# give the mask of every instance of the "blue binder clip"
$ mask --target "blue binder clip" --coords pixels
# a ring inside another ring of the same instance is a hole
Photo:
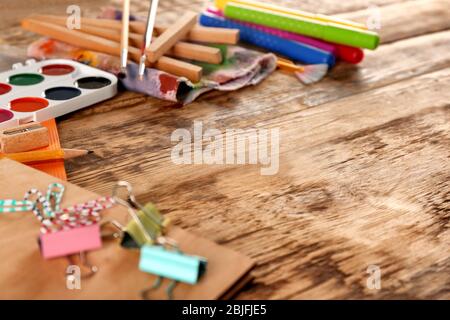
[[[166,291],[170,300],[173,296],[173,291],[177,282],[183,282],[193,285],[197,283],[202,275],[205,273],[207,265],[207,260],[202,257],[187,255],[177,249],[169,250],[164,247],[159,245],[155,246],[145,245],[141,249],[141,253],[139,266],[140,270],[149,273],[154,274],[158,276],[153,286],[149,289],[143,292],[144,299],[150,290],[156,289],[160,287],[163,278],[171,279],[172,280]]]

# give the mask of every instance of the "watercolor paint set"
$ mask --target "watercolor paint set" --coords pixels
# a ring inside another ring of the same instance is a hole
[[[78,110],[115,96],[117,92],[117,77],[109,73],[71,60],[61,59],[52,59],[39,62],[28,60],[23,64],[16,64],[7,72],[0,73],[0,129],[5,129],[33,121],[40,122],[61,116],[68,113]]]

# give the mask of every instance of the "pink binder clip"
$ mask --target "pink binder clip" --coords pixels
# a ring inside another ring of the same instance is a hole
[[[47,193],[44,195],[38,190],[34,188],[28,191],[25,195],[24,200],[16,200],[12,199],[0,200],[0,212],[22,212],[31,210],[39,221],[41,225],[40,230],[41,232],[38,241],[41,253],[44,259],[49,259],[61,257],[67,257],[70,261],[72,255],[79,254],[84,266],[91,269],[89,276],[97,272],[98,268],[90,265],[86,261],[85,252],[99,249],[102,245],[100,227],[100,212],[113,206],[115,203],[114,199],[110,197],[103,197],[80,204],[76,204],[66,208],[61,208],[61,203],[65,188],[61,183],[53,183],[48,186]]]
[[[49,259],[66,256],[83,252],[95,250],[101,248],[102,244],[101,239],[100,227],[98,223],[88,226],[83,226],[67,230],[62,230],[57,232],[41,234],[39,238],[39,243],[42,255],[45,259]]]
[[[25,194],[25,201],[31,201],[30,197],[36,198],[32,204],[32,211],[41,223],[41,233],[39,237],[39,244],[42,256],[46,259],[50,259],[60,257],[81,253],[98,249],[102,247],[100,227],[100,211],[110,208],[114,204],[114,200],[110,197],[103,197],[80,204],[76,204],[70,207],[64,208],[60,208],[60,204],[64,191],[64,186],[58,183],[54,183],[49,185],[47,192],[45,196],[36,189],[32,189]]]

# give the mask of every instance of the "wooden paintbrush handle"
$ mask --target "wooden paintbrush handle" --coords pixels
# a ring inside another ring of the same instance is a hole
[[[122,22],[121,37],[120,41],[121,47],[121,67],[126,69],[129,43],[129,27],[130,5],[130,0],[122,0],[123,2],[123,9]]]

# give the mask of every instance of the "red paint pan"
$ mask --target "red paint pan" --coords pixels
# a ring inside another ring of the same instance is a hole
[[[12,111],[19,112],[32,112],[40,110],[46,108],[49,104],[49,103],[46,99],[35,97],[27,97],[23,98],[19,98],[11,101],[10,104],[10,108]]]
[[[42,66],[41,72],[42,74],[50,76],[59,76],[68,74],[72,73],[75,69],[73,66],[62,64],[51,64],[43,67]]]

